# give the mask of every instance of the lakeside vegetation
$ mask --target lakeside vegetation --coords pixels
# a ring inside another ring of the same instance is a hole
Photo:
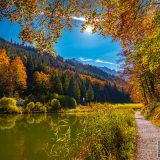
[[[130,159],[130,160],[134,159],[135,150],[136,146],[135,146],[137,135],[135,125],[134,113],[133,110],[113,109],[109,109],[105,111],[100,111],[94,112],[92,116],[85,117],[84,122],[83,131],[85,136],[86,136],[84,145],[80,151],[80,156],[76,156],[85,159],[91,159],[95,160],[100,159],[116,159],[114,160],[123,159]]]
[[[37,158],[40,154],[45,159],[73,159],[77,158],[86,159],[113,159],[117,160],[122,159],[126,159],[133,160],[135,151],[137,134],[135,124],[134,113],[135,113],[133,109],[129,109],[115,108],[108,104],[91,104],[92,108],[92,112],[88,114],[76,112],[72,112],[72,115],[67,112],[60,114],[14,114],[4,115],[4,114],[0,116],[0,134],[2,138],[4,136],[4,132],[10,135],[11,134],[16,139],[16,135],[22,132],[24,137],[29,140],[30,150],[31,148],[36,145],[33,140],[32,137],[36,136],[34,129],[39,130],[39,135],[37,135],[41,140],[37,142],[41,147],[36,151],[37,155],[32,154]],[[26,149],[22,152],[27,152],[28,147],[26,145]],[[30,157],[30,154],[25,154],[25,157]],[[77,107],[81,112],[82,106]],[[1,156],[7,157],[7,155],[2,154]],[[27,138],[30,134],[30,139]],[[16,146],[12,149],[15,150]],[[85,105],[84,108],[88,108]],[[32,144],[33,143],[32,147],[30,144]],[[12,131],[16,130],[16,132]],[[0,146],[1,149],[1,143]]]

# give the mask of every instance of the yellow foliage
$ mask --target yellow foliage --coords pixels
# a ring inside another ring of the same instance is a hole
[[[26,69],[21,59],[19,58],[21,57],[16,57],[15,60],[14,59],[10,66],[10,71],[14,81],[17,87],[17,88],[26,89],[27,87],[27,81],[26,83],[27,78]]]
[[[35,76],[36,84],[40,87],[50,88],[50,84],[51,86],[50,82],[51,78],[50,75],[46,74],[45,73],[36,71],[35,74]]]

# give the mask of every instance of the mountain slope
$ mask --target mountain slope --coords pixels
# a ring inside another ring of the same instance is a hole
[[[111,75],[116,76],[119,74],[113,69],[113,70],[108,68],[104,66],[105,67],[99,67],[101,70]]]
[[[23,94],[24,97],[29,96],[34,101],[43,101],[47,102],[49,97],[52,97],[54,92],[61,95],[69,96],[75,98],[78,103],[83,103],[84,98],[88,99],[87,96],[87,92],[89,88],[92,88],[94,94],[92,100],[94,102],[112,102],[116,103],[121,102],[130,102],[129,94],[117,83],[117,77],[111,75],[94,66],[83,64],[79,62],[72,59],[70,60],[64,60],[61,56],[57,56],[56,59],[51,55],[45,53],[40,55],[35,48],[28,47],[24,47],[18,44],[14,44],[3,39],[0,39],[0,49],[3,48],[7,51],[7,55],[8,55],[11,61],[17,56],[19,56],[25,65],[28,79],[27,80],[27,90]],[[40,80],[36,81],[37,75],[38,75]],[[47,76],[49,80],[45,82]]]
[[[37,62],[40,64],[49,65],[47,66],[55,67],[61,70],[65,70],[68,69],[75,72],[79,74],[83,74],[88,75],[95,78],[106,81],[114,81],[115,77],[114,75],[108,74],[108,72],[104,71],[101,69],[95,66],[84,64],[83,64],[80,62],[73,59],[69,59],[65,60],[60,56],[57,56],[56,60],[50,55],[49,54],[45,54],[41,55],[37,54],[37,50],[34,48],[28,47],[24,47],[18,44],[14,44],[10,42],[3,40],[5,39],[0,38],[0,48],[5,48],[8,50],[14,51],[9,53],[9,56],[13,58],[17,55],[18,55],[24,60],[27,58],[33,57],[33,58],[38,60]],[[35,65],[38,65],[36,62],[35,63]]]

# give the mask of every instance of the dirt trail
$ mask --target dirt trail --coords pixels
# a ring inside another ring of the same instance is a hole
[[[159,128],[154,125],[149,121],[144,118],[138,111],[135,115],[136,120],[137,124],[138,134],[137,148],[136,155],[136,160],[160,160],[160,154],[158,159],[158,141],[160,141],[160,128]],[[159,146],[159,155],[160,153],[160,144]]]

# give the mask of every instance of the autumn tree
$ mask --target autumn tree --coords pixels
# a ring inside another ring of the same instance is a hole
[[[41,72],[36,71],[34,75],[36,84],[37,89],[36,87],[36,93],[38,90],[38,93],[42,94],[46,94],[50,88],[51,86],[51,81],[50,83],[51,79],[50,75],[46,74],[41,71]]]
[[[82,25],[82,31],[90,24],[93,28],[93,32],[99,30],[101,35],[107,36],[112,35],[113,39],[116,40],[120,39],[124,48],[131,51],[136,43],[140,40],[147,36],[151,35],[154,30],[154,16],[156,11],[159,7],[154,0],[116,0],[112,1],[100,0],[93,0],[89,1],[83,0],[79,1],[67,0],[69,1],[59,0],[52,1],[48,0],[39,1],[33,0],[11,0],[7,1],[3,0],[0,3],[0,19],[4,18],[4,17],[13,22],[18,22],[22,26],[22,30],[19,36],[23,39],[23,43],[28,42],[35,45],[41,52],[45,51],[49,53],[55,52],[53,48],[54,44],[62,34],[62,31],[65,27],[71,30],[72,26],[77,21],[73,20],[78,17],[84,17],[84,21],[85,21]]]
[[[134,50],[135,51],[128,55],[124,54],[126,62],[125,68],[124,71],[128,76],[128,77],[130,84],[131,91],[131,95],[134,100],[142,102],[146,104],[150,103],[154,101],[160,101],[159,96],[160,92],[159,87],[160,71],[159,73],[160,66],[159,62],[160,58],[160,44],[159,40],[160,34],[160,20],[159,22],[158,18],[160,15],[160,10],[157,10],[155,14],[154,21],[154,31],[151,36],[146,37],[141,41],[135,45]]]
[[[10,60],[6,53],[6,50],[4,49],[0,49],[0,94],[1,96],[5,94],[6,88],[6,84],[7,86],[6,82],[8,77],[9,63],[10,63],[9,60]]]
[[[9,67],[9,72],[7,80],[8,81],[8,85],[7,87],[11,95],[16,91],[20,92],[24,91],[27,87],[27,78],[26,69],[21,59],[19,58],[21,57],[16,57],[11,63]]]

